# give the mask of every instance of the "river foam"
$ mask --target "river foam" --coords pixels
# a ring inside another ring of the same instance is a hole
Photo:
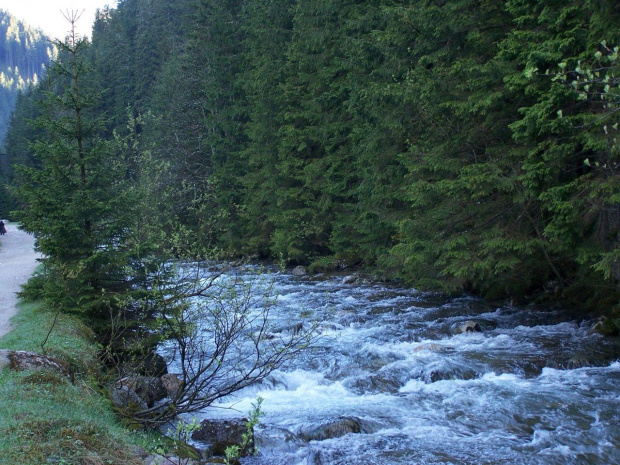
[[[617,343],[589,333],[590,324],[565,311],[535,307],[489,307],[485,302],[465,295],[457,299],[379,284],[345,285],[341,276],[316,280],[310,277],[297,277],[269,269],[264,279],[271,283],[276,296],[271,314],[273,328],[317,322],[321,335],[314,346],[270,376],[264,383],[242,390],[202,413],[201,417],[222,418],[238,416],[250,410],[257,397],[262,396],[264,415],[256,432],[260,455],[243,460],[244,465],[399,464],[543,464],[620,463],[620,364]],[[299,431],[345,418],[358,423],[359,431],[320,440],[303,440]],[[477,322],[479,331],[457,335],[455,328],[467,321]]]

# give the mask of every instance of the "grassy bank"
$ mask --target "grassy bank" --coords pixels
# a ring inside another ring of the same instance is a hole
[[[15,329],[0,340],[0,349],[27,350],[46,353],[69,363],[75,372],[75,380],[73,384],[61,375],[50,372],[15,372],[5,369],[0,371],[0,465],[74,464],[79,465],[120,464],[127,465],[140,464],[134,453],[135,446],[153,450],[159,446],[157,437],[128,431],[119,424],[110,404],[101,391],[97,359],[97,346],[90,330],[76,319],[62,315],[56,320],[38,304],[22,303],[18,315],[12,320]],[[43,349],[42,344],[53,324],[53,329]]]

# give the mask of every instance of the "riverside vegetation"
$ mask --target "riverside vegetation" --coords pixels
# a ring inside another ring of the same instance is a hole
[[[155,451],[167,447],[160,437],[137,432],[131,433],[120,425],[116,416],[100,390],[98,347],[92,331],[75,317],[61,315],[47,341],[45,348],[46,353],[69,364],[73,370],[75,379],[73,383],[60,373],[42,371],[28,372],[0,370],[0,463],[4,465],[49,463],[50,459],[66,464],[75,463],[85,464],[108,463],[140,465],[134,446]],[[41,305],[33,303],[21,303],[19,313],[13,320],[15,329],[0,340],[0,348],[16,350],[41,351],[41,344],[45,340],[55,315]]]
[[[155,204],[136,204],[137,196],[98,198],[91,215],[108,227],[111,219],[150,218],[140,227],[156,226],[177,241],[175,253],[200,255],[204,250],[224,256],[271,258],[291,264],[313,264],[316,269],[361,265],[420,288],[475,292],[491,299],[512,298],[521,301],[548,297],[590,310],[611,312],[617,303],[618,264],[618,55],[620,15],[614,1],[575,1],[509,0],[308,2],[233,0],[122,0],[116,9],[102,9],[96,19],[91,44],[82,59],[91,66],[82,96],[99,96],[86,113],[103,118],[91,129],[103,146],[116,138],[135,138],[124,149],[108,147],[101,159],[101,181],[85,190],[85,199],[104,188],[135,181],[137,170],[148,174]],[[6,139],[7,154],[12,165],[38,167],[41,161],[32,142],[47,136],[44,128],[25,123],[49,111],[35,103],[58,83],[40,81],[16,108]],[[122,244],[129,228],[104,231]],[[24,181],[11,169],[7,182],[17,186]],[[63,203],[48,208],[58,212]]]

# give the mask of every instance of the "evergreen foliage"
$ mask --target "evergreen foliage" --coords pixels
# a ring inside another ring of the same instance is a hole
[[[55,52],[54,48],[47,38],[41,31],[30,28],[0,8],[0,218],[8,218],[10,211],[14,209],[16,205],[15,200],[8,186],[11,182],[12,174],[7,160],[25,164],[28,151],[24,148],[24,143],[27,139],[24,134],[18,135],[13,133],[13,139],[5,143],[5,136],[12,119],[20,117],[11,114],[16,107],[16,101],[20,101],[17,111],[23,113],[31,103],[23,99],[23,94],[38,83],[40,79],[44,77],[47,64]],[[17,154],[17,156],[6,155],[5,149]]]
[[[57,42],[59,59],[55,60],[48,76],[47,89],[36,93],[42,97],[41,108],[33,124],[39,136],[31,145],[33,161],[17,166],[17,192],[21,207],[15,214],[23,229],[35,235],[37,249],[42,252],[46,278],[39,292],[51,308],[96,317],[104,316],[121,303],[126,305],[127,292],[136,284],[133,280],[140,274],[131,267],[141,267],[140,254],[141,247],[139,231],[136,225],[141,224],[142,213],[135,209],[141,199],[137,188],[137,164],[129,147],[123,147],[121,141],[105,141],[98,136],[104,124],[101,118],[91,117],[87,111],[95,105],[97,93],[85,84],[90,69],[84,59],[89,42],[73,35],[64,42]]]
[[[8,127],[10,115],[14,108],[18,92],[27,90],[30,85],[35,85],[45,74],[46,66],[55,53],[54,48],[47,37],[40,31],[29,27],[5,11],[0,8],[0,146],[2,146],[5,133]]]
[[[366,264],[421,287],[476,291],[490,298],[531,295],[548,288],[583,304],[615,305],[620,277],[618,168],[618,55],[620,14],[614,1],[470,0],[441,1],[395,0],[299,2],[294,0],[179,0],[171,1],[123,0],[116,10],[103,11],[93,32],[94,83],[105,93],[95,110],[109,115],[104,135],[125,134],[126,113],[150,115],[151,124],[133,128],[148,141],[151,166],[157,166],[151,191],[161,200],[152,214],[167,219],[179,231],[178,254],[187,249],[280,259],[290,263]],[[25,137],[22,123],[16,119],[9,133],[9,156],[14,163],[39,164],[16,148]],[[36,91],[21,99],[16,115],[30,113]]]

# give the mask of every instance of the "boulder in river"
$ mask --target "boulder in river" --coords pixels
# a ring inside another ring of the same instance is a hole
[[[302,331],[304,324],[303,322],[296,322],[274,329],[273,333],[286,333],[292,335],[296,335],[300,333]]]
[[[307,270],[305,267],[301,266],[298,266],[294,268],[291,273],[295,276],[306,276],[307,274]]]
[[[479,323],[472,320],[468,320],[461,323],[454,327],[453,334],[464,334],[468,333],[481,332],[482,328]]]
[[[357,284],[360,282],[360,278],[359,274],[355,273],[356,274],[349,275],[344,277],[342,281],[343,284]]]
[[[317,424],[302,427],[297,431],[297,435],[302,439],[306,441],[320,441],[328,439],[337,438],[351,433],[358,434],[363,432],[361,422],[358,418],[352,417],[341,417],[336,419],[330,420],[317,425]]]
[[[204,420],[200,423],[200,427],[192,433],[192,439],[210,445],[210,450],[213,455],[225,455],[226,448],[236,445],[240,446],[244,443],[243,435],[248,433],[247,422],[246,418],[232,420]],[[241,451],[241,455],[246,455],[253,446],[253,431],[248,431],[252,436],[249,444],[246,450]]]
[[[453,350],[452,348],[443,346],[439,344],[435,343],[422,343],[414,348],[412,352],[419,352],[426,351],[439,353],[446,352]]]
[[[160,379],[164,388],[167,392],[168,396],[172,398],[175,397],[179,390],[182,389],[184,384],[182,379],[182,375],[168,373],[161,376]]]

